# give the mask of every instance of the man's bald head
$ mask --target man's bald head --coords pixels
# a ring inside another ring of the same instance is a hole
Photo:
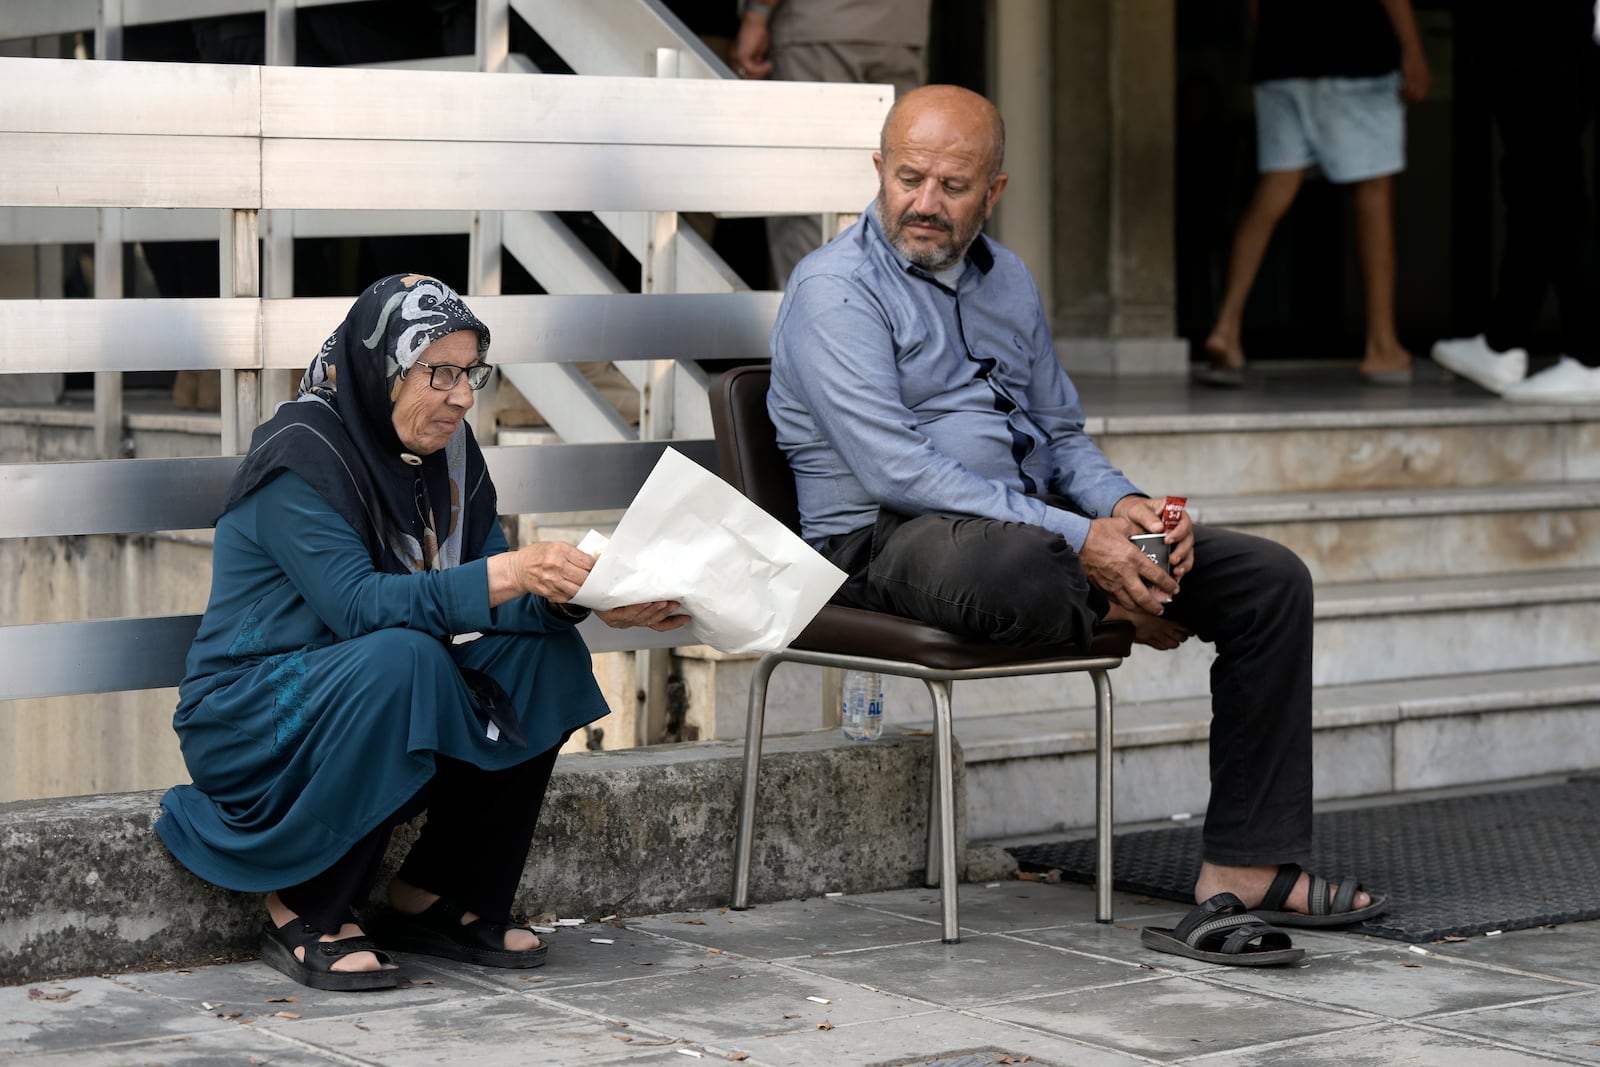
[[[996,109],[983,96],[955,86],[938,85],[915,90],[898,100],[887,115],[874,161],[879,176],[878,219],[888,240],[909,262],[937,273],[959,263],[983,227],[1008,180],[1003,172],[1004,126]]]
[[[880,135],[880,154],[887,158],[893,146],[930,121],[937,120],[949,130],[964,136],[976,151],[987,142],[987,175],[990,181],[1003,169],[1005,146],[1005,129],[1002,117],[992,103],[982,96],[964,88],[951,85],[930,85],[913,90],[896,100],[887,114]]]

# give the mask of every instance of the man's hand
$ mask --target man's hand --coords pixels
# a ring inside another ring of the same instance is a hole
[[[1079,553],[1080,561],[1089,580],[1115,602],[1127,609],[1158,616],[1163,613],[1164,603],[1178,592],[1178,583],[1131,543],[1129,536],[1143,531],[1127,518],[1115,516],[1091,521],[1089,532]]]
[[[1140,496],[1127,496],[1118,501],[1113,510],[1113,516],[1127,519],[1140,528],[1134,533],[1158,533],[1163,531],[1164,525],[1162,517],[1163,503],[1154,499]],[[1174,579],[1180,581],[1193,567],[1194,530],[1186,508],[1177,527],[1164,538],[1169,547],[1169,561]]]
[[[765,79],[771,72],[769,18],[765,15],[747,12],[742,19],[730,52],[729,62],[740,79]]]

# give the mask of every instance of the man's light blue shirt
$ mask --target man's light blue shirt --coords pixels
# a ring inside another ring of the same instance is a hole
[[[870,206],[857,223],[801,262],[791,277],[772,334],[772,384],[767,403],[782,447],[795,473],[803,536],[813,544],[872,524],[881,506],[906,515],[932,513],[1024,522],[1059,532],[1074,549],[1081,549],[1092,519],[1107,516],[1120,498],[1140,494],[1084,432],[1084,416],[1075,388],[1057,361],[1037,287],[1018,256],[980,234],[968,250],[965,269],[952,290],[890,246]],[[1026,494],[1047,491],[1066,497],[1085,514],[1054,508]]]

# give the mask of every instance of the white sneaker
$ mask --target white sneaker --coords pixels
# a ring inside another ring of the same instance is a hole
[[[1503,394],[1507,388],[1523,380],[1526,374],[1527,351],[1519,347],[1500,354],[1489,347],[1483,334],[1475,337],[1440,341],[1432,347],[1431,356],[1434,361],[1452,372],[1493,393]]]
[[[1509,401],[1533,403],[1600,403],[1600,367],[1591,368],[1564,354],[1556,364],[1506,389],[1502,395]]]

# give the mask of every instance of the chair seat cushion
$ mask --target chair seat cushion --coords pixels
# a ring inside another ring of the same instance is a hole
[[[909,618],[831,604],[827,604],[791,644],[794,649],[902,660],[933,669],[952,670],[999,666],[1045,660],[1109,656],[1126,657],[1132,649],[1133,626],[1125,621],[1097,624],[1089,649],[1073,645],[1011,646],[979,638],[964,637]]]

